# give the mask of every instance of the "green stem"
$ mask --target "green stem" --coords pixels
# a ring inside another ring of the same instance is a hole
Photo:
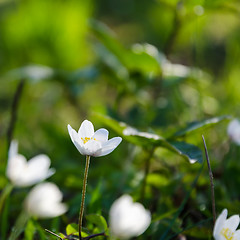
[[[15,225],[12,229],[10,236],[8,240],[16,240],[23,231],[29,219],[29,215],[24,211],[22,211],[16,221]]]
[[[206,144],[204,136],[202,134],[202,137],[204,145],[206,158],[209,172],[209,175],[211,187],[211,195],[212,205],[213,221],[213,225],[215,225],[216,219],[215,201],[214,187],[213,178],[213,174],[211,168],[211,166],[208,153]]]
[[[87,180],[88,172],[90,161],[90,156],[86,156],[86,162],[84,175],[83,184],[82,194],[81,205],[79,216],[79,222],[78,220],[79,230],[79,239],[82,240],[81,232],[82,228],[82,224],[84,208],[85,196],[86,192]]]
[[[3,190],[1,195],[0,198],[0,217],[1,215],[0,222],[0,229],[1,235],[0,233],[0,238],[5,239],[7,234],[8,228],[9,223],[8,218],[10,199],[9,197],[13,188],[13,186],[12,184],[8,184]]]
[[[141,201],[143,201],[145,197],[145,192],[146,188],[147,178],[149,174],[150,168],[150,162],[152,157],[154,153],[155,148],[154,147],[150,150],[149,150],[147,158],[146,157],[145,168],[144,177],[142,185],[141,194],[140,199],[141,197]]]
[[[1,195],[0,198],[0,214],[2,210],[2,209],[4,205],[4,203],[10,194],[13,188],[13,185],[12,184],[8,184],[3,190]]]

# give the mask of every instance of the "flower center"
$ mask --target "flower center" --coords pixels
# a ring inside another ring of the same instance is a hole
[[[220,234],[224,236],[226,240],[234,240],[235,238],[234,237],[234,233],[228,228],[223,228],[220,233],[222,233]]]
[[[84,137],[86,138],[81,138],[84,144],[88,142],[88,141],[94,139],[92,140],[96,140],[96,138],[92,138]]]

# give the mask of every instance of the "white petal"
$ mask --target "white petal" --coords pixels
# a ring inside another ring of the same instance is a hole
[[[18,184],[19,180],[21,180],[22,172],[23,174],[25,167],[26,169],[27,162],[26,158],[22,155],[19,154],[15,156],[8,160],[8,162],[6,174],[7,176],[15,186]]]
[[[107,130],[103,128],[99,129],[95,132],[95,133],[92,138],[95,139],[97,140],[95,141],[99,141],[102,142],[102,143],[107,141],[108,139],[108,134],[109,134],[108,130]]]
[[[239,128],[240,126],[240,124],[238,120],[236,119],[233,120],[229,123],[227,131],[230,136],[233,134],[234,134],[235,130]]]
[[[68,126],[68,131],[71,139],[75,146],[77,147],[76,144],[79,145],[83,142],[82,141],[76,131],[68,124],[67,128]]]
[[[233,233],[235,230],[236,230],[239,224],[240,218],[239,220],[239,215],[234,215],[232,216],[228,219],[225,221],[224,227],[227,228],[231,229]]]
[[[55,217],[60,215],[66,212],[67,208],[65,204],[61,203],[62,198],[62,194],[56,185],[52,183],[42,183],[33,188],[28,195],[25,201],[25,208],[28,213],[32,216],[34,216],[42,218],[51,217]]]
[[[149,211],[145,210],[145,209],[142,204],[138,203],[134,203],[134,204],[132,207],[132,212],[134,216],[134,223],[135,223],[134,227],[130,228],[132,229],[132,236],[138,236],[142,234],[142,233],[146,231],[146,230],[150,224],[151,220],[151,215]]]
[[[233,238],[237,240],[240,239],[240,230],[237,230],[234,234],[234,235],[235,238]]]
[[[63,214],[67,211],[67,207],[66,204],[60,203],[54,203],[54,205],[48,205],[49,207],[45,209],[46,208],[42,207],[41,212],[39,212],[37,216],[40,218],[51,218],[59,216]]]
[[[149,211],[145,210],[145,209],[142,204],[138,203],[134,203],[132,199],[129,195],[123,195],[123,196],[116,200],[111,207],[109,215],[110,219],[110,228],[112,235],[113,235],[118,238],[123,239],[127,239],[135,236],[139,236],[141,234],[146,230],[149,225],[151,221],[151,216]]]
[[[102,144],[102,149],[100,153],[99,152],[98,156],[104,156],[110,153],[121,143],[122,139],[121,137],[115,137]]]
[[[55,175],[56,170],[54,168],[51,168],[49,169],[48,170],[46,179],[47,178],[51,177],[54,173]]]
[[[98,156],[96,155],[101,149],[101,143],[97,141],[93,140],[89,140],[85,145],[84,143],[84,147],[85,155],[94,156]]]
[[[28,161],[26,167],[22,173],[21,179],[19,179],[19,181],[17,184],[17,186],[19,186],[23,187],[32,185],[41,181],[47,178],[47,176],[48,178],[50,173],[54,173],[51,171],[49,173],[49,169],[51,162],[48,156],[43,154],[39,155],[38,155]]]
[[[237,143],[236,144],[240,145],[240,122],[236,119],[233,120],[229,123],[227,131],[229,136],[233,142]]]
[[[8,154],[8,159],[10,159],[17,155],[18,153],[18,142],[16,140],[12,140],[10,146]]]
[[[219,234],[224,225],[224,223],[226,220],[228,211],[226,210],[228,209],[224,209],[217,219],[214,226],[213,235],[216,239],[218,235],[219,237]]]
[[[70,137],[72,141],[73,142],[74,142],[73,135],[74,130],[76,132],[69,124],[67,126]]]
[[[84,139],[87,138],[91,138],[94,134],[94,128],[93,124],[89,121],[88,120],[84,120],[81,125],[78,132],[79,137]]]
[[[78,150],[82,155],[86,155],[85,154],[83,146],[83,142],[80,137],[74,129],[68,124],[68,131],[71,139],[73,143]]]

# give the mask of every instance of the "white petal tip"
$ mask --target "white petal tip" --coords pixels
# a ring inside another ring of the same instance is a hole
[[[46,176],[50,177],[55,174],[56,170],[54,168],[50,168],[48,172],[48,175]]]
[[[122,142],[122,138],[120,137],[116,137],[115,140],[116,138],[116,142],[117,146]]]

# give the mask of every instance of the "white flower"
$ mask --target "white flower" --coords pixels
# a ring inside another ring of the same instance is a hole
[[[213,235],[215,239],[216,240],[239,240],[240,238],[240,230],[236,230],[239,224],[240,220],[239,215],[234,215],[227,219],[227,209],[224,209],[217,219],[214,228]]]
[[[110,230],[112,235],[120,239],[129,239],[129,238],[141,235],[148,227],[150,225],[151,219],[151,215],[149,211],[145,210],[144,206],[139,203],[134,203],[130,195],[123,195],[123,196],[116,200],[111,207],[109,215],[110,219]]]
[[[67,211],[67,207],[65,204],[61,203],[63,196],[61,192],[55,184],[51,183],[41,183],[33,188],[30,192],[25,200],[24,205],[25,203],[25,209],[30,216],[34,216],[40,218],[49,218],[59,216],[66,212]]]
[[[229,136],[233,142],[234,142],[238,145],[240,145],[240,122],[236,119],[233,120],[229,123],[227,131]]]
[[[14,186],[19,187],[26,187],[37,183],[51,176],[55,172],[54,169],[49,169],[51,163],[49,157],[43,154],[39,155],[36,156],[28,161],[26,159],[23,155],[19,154],[18,153],[18,145],[17,141],[12,141],[9,149],[7,169],[6,172],[7,177],[8,177]]]
[[[95,133],[93,124],[89,121],[88,120],[84,120],[81,125],[79,129],[78,134],[69,124],[68,127],[68,131],[72,141],[73,142],[75,146],[82,155],[85,155],[97,157],[104,156],[110,153],[119,145],[123,138],[119,137],[115,137],[109,140],[108,139],[108,132],[105,128],[98,129]]]

